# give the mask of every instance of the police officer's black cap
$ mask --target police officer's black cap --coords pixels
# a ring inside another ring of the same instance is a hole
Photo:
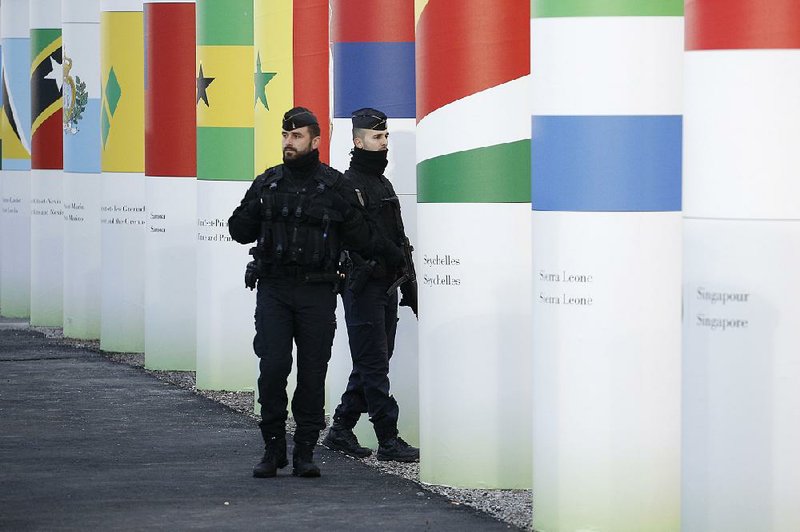
[[[373,108],[363,108],[353,112],[351,116],[353,127],[362,129],[379,130],[387,130],[387,116],[382,112]]]
[[[282,127],[284,131],[289,131],[306,126],[313,125],[318,125],[317,117],[308,109],[304,107],[295,107],[284,113]]]

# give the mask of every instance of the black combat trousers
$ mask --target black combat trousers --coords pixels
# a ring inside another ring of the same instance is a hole
[[[386,279],[371,279],[356,296],[348,289],[343,295],[343,300],[353,367],[348,384],[334,415],[334,422],[350,429],[354,427],[362,413],[368,413],[379,441],[397,436],[398,404],[389,393],[389,361],[393,353],[398,319],[398,298],[396,289],[390,296],[386,292],[391,283]]]
[[[335,316],[336,296],[330,283],[305,283],[291,279],[260,279],[258,285],[255,318],[256,333],[253,344],[255,353],[260,359],[260,372],[258,383],[261,417],[260,428],[265,439],[284,436],[288,402],[286,387],[292,364],[292,341],[297,345],[297,385],[292,401],[292,413],[297,426],[294,437],[295,442],[316,443],[320,433],[325,427],[324,407],[325,399],[325,381],[336,325]]]

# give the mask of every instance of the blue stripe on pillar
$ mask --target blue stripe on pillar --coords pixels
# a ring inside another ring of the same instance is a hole
[[[334,64],[334,118],[350,118],[352,111],[365,107],[372,107],[381,110],[390,118],[415,118],[415,46],[413,42],[341,42],[334,44],[333,50]]]
[[[681,211],[682,115],[666,115],[662,116],[533,116],[532,121],[532,209],[543,211],[593,211],[598,212]]]

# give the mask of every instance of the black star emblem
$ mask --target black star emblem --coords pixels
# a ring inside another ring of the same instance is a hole
[[[202,63],[199,69],[199,74],[196,80],[196,87],[197,91],[196,100],[196,104],[199,104],[200,98],[204,101],[207,107],[210,106],[206,90],[209,85],[213,82],[215,78],[204,77]]]

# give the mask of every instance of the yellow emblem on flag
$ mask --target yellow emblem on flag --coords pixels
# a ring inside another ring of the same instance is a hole
[[[102,12],[101,17],[101,96],[102,100],[101,119],[102,149],[101,170],[113,172],[144,172],[144,53],[143,12]]]
[[[197,46],[195,71],[198,76],[198,89],[200,89],[200,69],[202,65],[204,84],[204,94],[198,94],[197,108],[197,127],[254,127],[252,67],[253,55],[253,46]]]
[[[255,52],[252,58],[256,83],[255,114],[255,169],[257,173],[282,162],[281,135],[283,114],[294,106],[293,73],[293,2],[276,2],[268,0],[256,0],[254,6]],[[261,89],[258,81],[260,73],[275,73],[264,88],[268,109],[259,98]]]

